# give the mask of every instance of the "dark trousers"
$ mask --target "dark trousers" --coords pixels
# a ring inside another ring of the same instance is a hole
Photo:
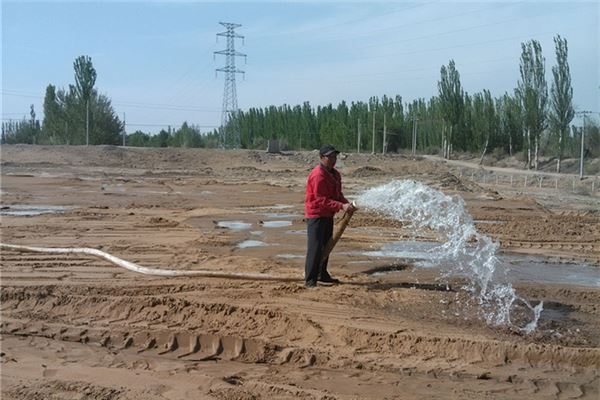
[[[307,252],[305,266],[305,282],[315,282],[319,279],[328,278],[329,276],[327,269],[328,258],[321,262],[325,247],[333,233],[333,217],[321,217],[317,218],[307,218],[307,237],[308,235]]]

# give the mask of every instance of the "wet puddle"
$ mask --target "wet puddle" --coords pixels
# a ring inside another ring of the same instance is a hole
[[[243,230],[250,229],[252,225],[252,224],[237,220],[232,220],[234,221],[217,221],[216,225],[221,228],[224,228],[234,230]]]
[[[268,228],[275,228],[291,226],[292,222],[291,221],[283,220],[275,220],[271,221],[261,221],[260,223],[263,227]]]
[[[420,241],[398,241],[396,242],[385,243],[379,250],[375,250],[362,252],[360,254],[372,257],[395,258],[400,259],[423,260],[428,260],[432,259],[432,250],[441,245],[439,243]]]
[[[286,253],[288,254],[278,254],[277,256],[278,258],[289,259],[300,259],[305,257],[305,255],[299,254],[292,254]]]
[[[240,243],[239,243],[237,247],[243,249],[247,248],[260,247],[269,246],[264,242],[256,240],[246,240]]]
[[[505,267],[508,280],[513,283],[523,282],[528,283],[562,284],[577,285],[589,287],[600,287],[600,268],[586,263],[570,263],[542,256],[528,256],[512,254],[503,254],[498,256],[500,264]],[[433,242],[407,241],[398,241],[384,244],[379,250],[375,250],[351,253],[373,257],[412,260],[417,267],[435,267],[432,263],[436,250],[441,244]],[[397,271],[388,271],[384,272],[378,271],[378,275],[392,274]]]
[[[38,205],[12,205],[8,206],[0,206],[0,215],[11,216],[35,216],[43,214],[62,213],[70,210],[70,208],[62,206]]]
[[[567,263],[539,256],[505,255],[500,257],[500,260],[507,264],[509,270],[508,275],[510,280],[514,282],[544,283],[557,284],[569,284],[593,287],[600,287],[600,268],[594,266],[586,263]]]
[[[544,302],[544,310],[542,311],[540,319],[542,320],[558,322],[563,322],[569,319],[570,314],[571,310],[565,307],[561,307],[560,305],[555,305],[558,303],[548,302]]]

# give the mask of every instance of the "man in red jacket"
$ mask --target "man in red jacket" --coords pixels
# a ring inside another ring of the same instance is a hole
[[[315,287],[318,281],[329,283],[339,283],[339,280],[331,277],[327,270],[328,259],[322,260],[324,248],[333,234],[333,216],[340,210],[352,213],[357,209],[342,195],[341,174],[334,168],[339,152],[331,145],[325,145],[319,150],[320,164],[314,168],[308,176],[305,201],[305,217],[307,221],[307,231],[308,241],[305,268],[305,287]]]

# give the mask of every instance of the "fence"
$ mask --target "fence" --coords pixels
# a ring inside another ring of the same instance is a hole
[[[576,175],[561,175],[530,172],[524,172],[520,174],[510,174],[489,170],[461,168],[456,171],[457,175],[462,178],[467,178],[476,183],[488,186],[496,186],[511,187],[516,189],[521,188],[524,190],[549,189],[559,192],[570,192],[575,194],[596,196],[600,195],[600,176],[589,176],[581,180]]]

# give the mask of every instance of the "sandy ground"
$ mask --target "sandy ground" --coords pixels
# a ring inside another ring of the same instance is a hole
[[[3,399],[378,399],[382,398],[423,399],[598,399],[600,395],[600,274],[581,284],[544,281],[544,268],[575,269],[582,265],[600,267],[600,193],[580,194],[549,188],[523,190],[503,182],[485,185],[470,181],[464,165],[457,166],[438,160],[362,154],[342,155],[339,163],[347,196],[392,179],[415,179],[464,199],[480,231],[501,242],[501,253],[518,261],[533,257],[544,257],[533,278],[513,283],[519,294],[534,303],[544,301],[545,307],[537,331],[528,335],[509,328],[487,326],[479,308],[462,288],[462,279],[442,280],[436,271],[416,268],[410,260],[383,258],[371,254],[385,243],[401,240],[427,240],[398,223],[362,211],[355,215],[330,260],[330,270],[344,284],[305,289],[302,282],[306,230],[302,218],[305,176],[316,161],[316,153],[268,154],[264,152],[96,147],[1,146],[2,243],[54,247],[93,247],[148,267],[262,273],[280,277],[275,281],[211,278],[166,278],[136,274],[89,256],[1,251],[1,393]],[[21,216],[12,214],[22,206],[62,206],[61,212]],[[219,226],[222,221],[245,223],[235,230]],[[248,240],[264,242],[263,247],[239,247]]]

